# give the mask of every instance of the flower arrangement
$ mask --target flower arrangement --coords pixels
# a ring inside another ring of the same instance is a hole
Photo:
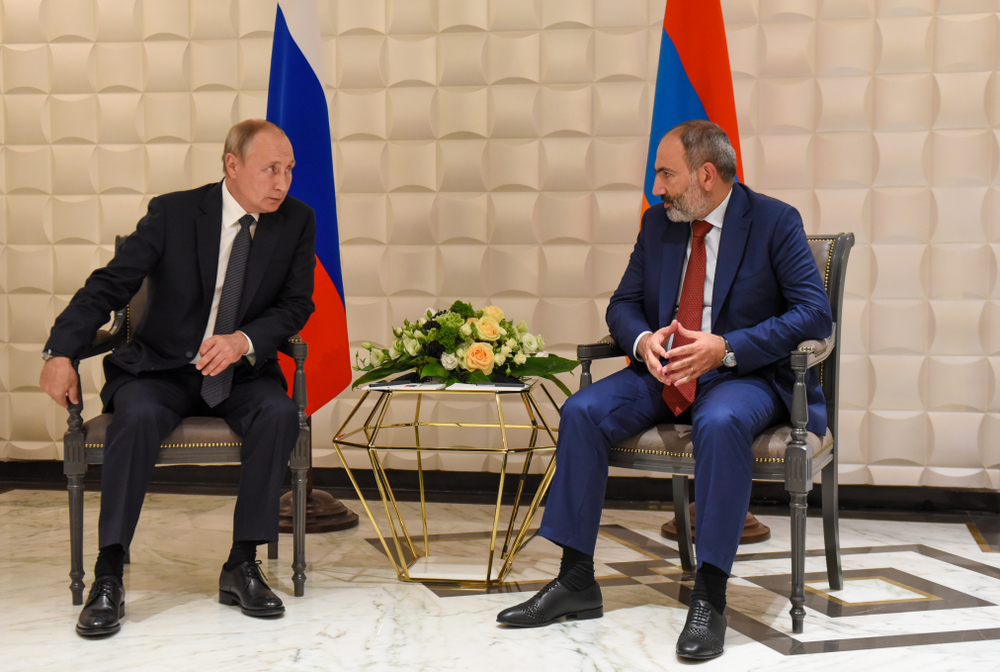
[[[380,380],[391,375],[413,370],[422,382],[443,382],[448,386],[457,383],[481,383],[500,382],[503,377],[523,378],[530,375],[545,378],[555,383],[568,397],[570,391],[554,374],[573,371],[580,363],[544,352],[544,341],[541,336],[530,334],[524,320],[514,325],[501,308],[492,305],[477,311],[468,303],[457,301],[448,309],[434,313],[430,310],[414,322],[406,319],[402,327],[393,328],[394,341],[386,349],[367,342],[361,344],[368,354],[367,359],[356,352],[353,369],[366,372],[354,382],[353,387]]]

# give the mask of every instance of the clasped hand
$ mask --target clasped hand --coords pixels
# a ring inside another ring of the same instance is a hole
[[[201,357],[195,366],[203,375],[214,376],[222,372],[230,365],[237,361],[249,351],[249,343],[246,337],[240,332],[225,335],[214,335],[204,341],[199,350]]]
[[[674,320],[671,324],[641,338],[636,349],[652,375],[658,380],[666,385],[684,384],[721,365],[725,352],[725,340],[720,336],[708,332],[690,331]],[[665,347],[670,335],[678,334],[692,341],[685,345],[674,347],[667,351]],[[661,358],[669,360],[666,365],[661,365]]]

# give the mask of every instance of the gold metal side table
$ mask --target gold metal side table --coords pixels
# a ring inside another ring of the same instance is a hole
[[[530,525],[554,475],[557,427],[548,424],[532,394],[538,385],[555,408],[559,408],[545,387],[534,381],[519,387],[456,385],[444,390],[442,385],[403,384],[390,386],[369,385],[363,388],[364,393],[332,440],[336,450],[383,547],[400,580],[410,582],[440,582],[472,587],[489,587],[502,583],[510,571],[515,557],[525,543]],[[431,554],[424,484],[423,453],[464,452],[498,454],[502,458],[487,563],[470,566]],[[415,451],[419,485],[423,547],[422,554],[411,537],[391,487],[379,451]],[[497,422],[431,421],[421,419],[421,403],[425,397],[450,398],[454,395],[472,395],[495,404]],[[500,447],[425,445],[421,442],[421,428],[492,428],[500,431],[502,441]],[[344,448],[366,449],[384,509],[389,534],[385,534],[363,495],[343,453]],[[495,563],[505,479],[516,475],[508,472],[509,457],[524,454],[524,460],[499,558]],[[552,456],[519,527],[514,528],[532,459],[537,452]],[[389,422],[387,414],[394,400],[409,398],[416,397],[416,408],[412,422]],[[525,406],[527,423],[510,423],[504,419],[504,401]],[[374,400],[364,423],[351,429],[347,427],[372,396]],[[407,443],[388,445],[380,441],[390,434],[404,431]],[[510,436],[512,430],[529,435],[520,445]]]

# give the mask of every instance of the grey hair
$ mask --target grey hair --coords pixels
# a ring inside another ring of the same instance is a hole
[[[663,136],[678,134],[685,151],[685,161],[690,171],[694,172],[706,163],[710,163],[714,165],[721,180],[730,184],[735,179],[737,166],[736,153],[726,133],[719,125],[707,120],[696,119],[683,122],[674,127]]]

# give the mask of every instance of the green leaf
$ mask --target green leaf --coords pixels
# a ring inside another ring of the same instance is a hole
[[[529,357],[525,363],[521,365],[513,365],[510,367],[511,375],[518,377],[531,376],[543,377],[554,374],[570,372],[580,364],[577,360],[570,360],[551,354],[546,357]]]
[[[352,383],[352,389],[368,383],[378,381],[395,374],[404,372],[409,370],[415,368],[412,358],[406,358],[406,360],[399,360],[385,364],[364,374]]]
[[[433,377],[445,379],[450,376],[450,372],[437,362],[433,362],[425,365],[420,372],[421,377]]]
[[[491,382],[490,378],[481,370],[476,370],[471,372],[468,377],[469,383],[487,383],[487,384]]]

